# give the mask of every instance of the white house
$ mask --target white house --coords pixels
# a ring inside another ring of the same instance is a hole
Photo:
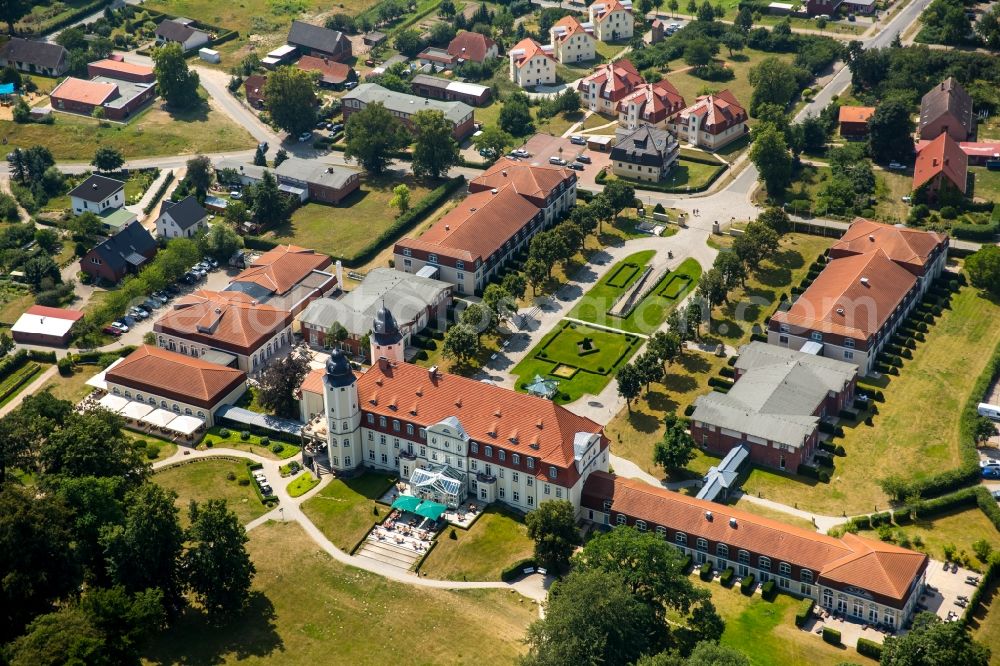
[[[124,182],[96,174],[89,177],[69,193],[73,212],[76,216],[85,212],[91,212],[99,215],[111,212],[125,205],[124,190]]]
[[[550,85],[556,82],[556,63],[552,55],[538,42],[529,38],[524,38],[508,52],[510,63],[509,75],[511,80],[521,88],[526,88],[541,85]]]
[[[599,0],[588,7],[589,22],[593,25],[594,37],[603,42],[627,40],[632,38],[634,31],[634,19],[631,0]]]
[[[567,15],[555,23],[550,29],[551,45],[553,53],[558,61],[563,64],[590,61],[596,59],[596,41],[593,35],[593,27],[589,24],[583,24],[575,16]]]
[[[211,37],[208,33],[192,27],[193,21],[185,18],[163,20],[155,29],[156,42],[160,45],[171,43],[180,44],[182,50],[186,52],[203,47],[210,42]]]
[[[166,201],[162,204],[161,213],[156,222],[157,235],[164,238],[184,237],[189,238],[194,236],[200,231],[208,228],[208,213],[198,202],[195,196],[191,195],[177,203]]]

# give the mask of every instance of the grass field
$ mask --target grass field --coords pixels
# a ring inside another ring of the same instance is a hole
[[[992,546],[994,551],[1000,551],[1000,534],[992,523],[978,507],[972,507],[939,515],[930,520],[917,520],[913,524],[893,528],[894,542],[900,543],[899,535],[905,535],[911,543],[900,545],[924,552],[935,559],[944,560],[944,546],[949,544],[957,547],[958,552],[965,551],[974,567],[982,569],[984,565],[976,559],[972,549],[972,543],[982,538],[987,540]],[[863,536],[878,540],[879,536],[876,529],[858,532]],[[922,540],[922,547],[912,543],[916,536]]]
[[[876,218],[888,222],[904,222],[909,214],[910,205],[901,200],[903,196],[909,196],[912,190],[912,175],[890,171],[876,171],[876,191],[877,203],[875,207]]]
[[[990,662],[991,666],[1000,666],[1000,652],[996,648],[1000,643],[1000,582],[995,582],[991,585],[989,593],[983,595],[983,608],[974,614],[971,624],[973,635],[975,639],[993,648]]]
[[[121,151],[126,159],[164,155],[179,155],[199,153],[213,153],[251,148],[256,144],[248,132],[221,113],[210,109],[206,103],[198,110],[169,113],[164,110],[161,102],[155,101],[153,106],[142,112],[126,125],[112,123],[102,126],[94,119],[63,113],[56,113],[54,124],[19,124],[0,120],[0,133],[7,138],[7,150],[28,148],[37,144],[45,145],[57,160],[71,160],[90,161],[97,147],[110,147]]]
[[[125,434],[131,438],[142,442],[155,444],[159,449],[158,455],[149,462],[156,462],[168,458],[177,452],[177,444],[164,439],[150,435],[147,435],[129,430],[124,430]]]
[[[550,378],[560,365],[579,368],[571,377],[559,376],[559,394],[555,401],[561,404],[571,402],[586,394],[597,395],[610,381],[619,367],[628,361],[643,342],[640,338],[592,328],[564,321],[541,340],[510,373],[519,377],[517,385],[520,391],[523,383],[531,381],[537,375]],[[584,339],[590,339],[596,351],[580,355]]]
[[[388,664],[465,664],[504,665],[514,663],[525,649],[521,642],[528,624],[537,618],[537,606],[523,597],[507,590],[444,591],[406,585],[338,563],[320,550],[296,523],[271,523],[250,531],[248,549],[257,570],[248,612],[222,627],[213,626],[198,610],[188,609],[170,630],[159,636],[143,656],[151,664],[224,664],[300,666],[337,663],[362,666]]]
[[[511,564],[532,555],[534,543],[527,535],[527,529],[522,519],[502,509],[491,505],[469,530],[446,528],[438,537],[437,543],[420,568],[420,573],[433,578],[478,581],[499,580],[502,570]],[[453,531],[457,539],[449,538]]]
[[[605,276],[592,287],[587,292],[570,311],[566,316],[588,322],[608,325],[607,311],[615,302],[641,275],[645,266],[651,261],[656,254],[655,250],[647,250],[627,256],[612,267]]]
[[[268,232],[265,237],[314,249],[324,253],[350,257],[358,253],[395,221],[397,210],[388,205],[393,196],[392,189],[400,184],[406,184],[410,190],[411,207],[430,192],[432,188],[410,176],[400,179],[389,176],[384,176],[376,180],[364,179],[361,187],[336,206],[313,203],[308,203],[296,210],[288,223]]]
[[[305,494],[314,488],[320,483],[319,479],[313,476],[310,472],[306,471],[293,480],[289,485],[287,489],[290,497],[299,497]]]
[[[92,0],[35,0],[26,4],[27,13],[18,20],[15,24],[16,31],[19,33],[26,30],[36,33],[40,33],[46,31],[56,22],[64,19],[74,11],[89,4]]]
[[[976,199],[981,199],[994,202],[1000,201],[1000,173],[988,170],[984,167],[970,167],[969,172],[975,177],[974,195]]]
[[[812,531],[816,531],[816,527],[812,522],[787,513],[754,503],[742,498],[733,505],[741,510],[798,527]],[[717,458],[713,464],[718,462]]]
[[[797,503],[799,508],[831,515],[865,513],[888,506],[888,499],[878,486],[879,480],[893,474],[908,478],[921,478],[958,465],[959,414],[967,398],[971,383],[981,372],[1000,339],[1000,305],[980,297],[975,289],[965,287],[951,299],[951,307],[932,325],[924,343],[919,343],[913,356],[883,390],[886,402],[880,405],[872,428],[864,425],[846,429],[846,437],[841,441],[847,452],[847,457],[837,459],[837,468],[829,485],[816,482],[754,468],[744,486],[745,491],[788,504]]]
[[[204,459],[170,468],[155,473],[154,480],[163,487],[173,490],[179,495],[175,503],[181,513],[182,523],[187,524],[187,509],[191,500],[202,501],[210,499],[224,499],[230,509],[234,511],[241,523],[245,524],[265,513],[267,509],[260,503],[251,485],[239,485],[239,479],[248,479],[246,464],[229,460]],[[228,474],[234,474],[235,480],[228,480]]]
[[[0,321],[10,326],[24,313],[27,308],[34,304],[34,297],[27,288],[16,286],[12,283],[8,283],[0,286]]]
[[[58,376],[47,382],[41,390],[48,390],[57,398],[75,403],[78,402],[91,393],[95,389],[86,385],[86,381],[100,370],[98,366],[88,365],[74,368],[74,374],[68,377]]]
[[[377,516],[374,511],[377,507],[375,500],[383,494],[393,482],[396,477],[375,473],[368,473],[352,479],[335,479],[317,494],[302,504],[302,509],[309,519],[339,548],[349,552],[368,531],[375,522],[379,522],[385,517],[382,509]]]

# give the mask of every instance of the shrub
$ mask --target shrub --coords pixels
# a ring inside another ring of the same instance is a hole
[[[834,454],[839,457],[843,457],[846,456],[846,452],[845,448],[841,445],[837,445],[835,449]]]
[[[684,416],[690,417],[692,415],[696,408],[694,404],[689,404],[684,410]]]
[[[735,370],[731,367],[726,366],[720,369],[719,374],[723,377],[731,379],[735,377]]]
[[[160,451],[160,446],[153,442],[147,442],[145,448],[145,454],[148,460],[152,460],[156,459],[159,455]]]
[[[231,481],[235,481],[236,479],[236,475],[234,472],[230,471],[227,475],[227,480]]]
[[[728,587],[732,585],[734,581],[734,577],[735,573],[732,567],[727,567],[724,571],[720,577],[720,582],[723,586]]]
[[[860,655],[868,657],[877,661],[881,659],[882,649],[882,645],[873,641],[860,636],[857,645],[857,650]]]
[[[267,437],[262,437],[260,440],[260,444],[265,447],[270,445],[271,443],[269,438]]]
[[[251,433],[248,431],[242,431],[240,434],[240,439],[243,441],[247,441],[251,438]]]
[[[775,581],[773,580],[769,580],[764,583],[761,589],[761,593],[763,598],[768,601],[772,601],[776,596],[777,593]]]
[[[271,451],[275,454],[280,454],[283,450],[283,445],[279,443],[274,443],[270,448]]]
[[[799,608],[796,614],[795,621],[796,626],[801,628],[806,622],[816,602],[810,598],[801,600]]]
[[[238,485],[245,487],[250,485],[250,479],[246,477],[241,477],[238,481]]]
[[[818,473],[818,480],[823,483],[828,483],[830,480],[830,474],[826,469],[821,469]]]
[[[837,646],[841,644],[841,632],[829,627],[824,627],[823,630],[822,635],[824,642]]]
[[[222,428],[219,432],[219,436],[223,439],[227,439],[230,435],[230,431],[228,429]]]
[[[755,576],[752,574],[744,577],[740,582],[740,591],[744,594],[750,596],[753,592],[755,581]]]
[[[208,439],[204,441],[206,448],[212,448],[214,444],[213,440],[209,439]]]
[[[711,580],[712,576],[712,567],[710,562],[706,562],[701,565],[699,572],[699,576],[703,581],[707,581]]]
[[[57,365],[58,371],[60,375],[65,376],[71,376],[73,373],[73,363],[71,359],[67,357],[65,357],[58,360]]]

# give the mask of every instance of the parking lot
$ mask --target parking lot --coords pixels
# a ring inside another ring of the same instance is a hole
[[[574,144],[569,137],[556,137],[544,134],[536,134],[521,147],[532,156],[524,160],[531,163],[542,165],[549,164],[549,160],[554,157],[564,160],[568,163],[574,163],[577,157],[582,156],[590,160],[590,163],[578,163],[583,169],[576,172],[578,179],[578,188],[594,190],[596,183],[595,179],[597,173],[610,164],[610,159],[607,153],[591,150],[585,145]]]

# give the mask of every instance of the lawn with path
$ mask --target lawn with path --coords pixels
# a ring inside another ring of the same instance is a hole
[[[380,473],[369,472],[354,478],[335,479],[301,506],[304,513],[335,546],[349,553],[377,521],[385,519],[386,508],[377,504],[375,500],[382,496],[391,486],[397,477]]]
[[[237,449],[275,460],[290,458],[298,453],[302,447],[297,445],[248,433],[248,437],[244,438],[242,431],[215,426],[207,430],[204,437],[197,447],[202,450],[213,447]],[[280,451],[275,449],[280,446]],[[265,444],[264,439],[268,439]],[[227,433],[224,437],[223,432]]]
[[[703,190],[717,173],[725,168],[725,164],[712,165],[688,159],[682,156],[677,161],[668,173],[666,178],[659,184],[670,188],[689,188],[693,190]],[[622,178],[636,188],[638,198],[642,199],[642,193],[644,189],[642,181],[626,178]],[[605,182],[619,178],[609,173],[605,178]]]
[[[318,548],[298,524],[269,522],[250,532],[247,547],[257,571],[248,610],[232,622],[215,627],[197,609],[187,608],[169,630],[156,637],[143,655],[149,664],[219,664],[303,666],[317,664],[462,664],[505,665],[515,663],[526,648],[522,642],[527,626],[538,617],[536,604],[508,590],[480,590],[452,591],[410,586],[339,563]]]
[[[182,523],[186,525],[188,521],[188,505],[192,499],[201,502],[211,499],[223,499],[244,525],[263,514],[268,510],[260,501],[250,483],[241,486],[240,479],[250,482],[246,464],[241,461],[208,458],[196,460],[161,470],[154,474],[153,479],[156,483],[177,493],[178,497],[175,504],[180,511]],[[234,477],[231,481],[229,475]]]
[[[420,573],[432,578],[463,581],[483,581],[500,580],[501,571],[508,566],[532,555],[535,543],[527,536],[527,529],[522,518],[496,505],[489,505],[469,530],[447,527],[438,535],[436,544],[421,566]],[[453,540],[450,533],[456,534]]]
[[[888,506],[888,499],[877,483],[889,475],[921,479],[959,465],[959,414],[969,396],[971,384],[980,375],[992,352],[1000,341],[1000,305],[982,297],[972,287],[964,287],[951,298],[950,307],[931,325],[925,342],[918,344],[911,360],[905,361],[898,377],[893,377],[882,390],[885,397],[872,426],[861,425],[846,428],[846,437],[836,440],[846,448],[847,456],[836,458],[836,469],[829,484],[760,469],[753,470],[744,486],[744,491],[810,511],[828,515],[871,513],[877,505],[881,511]]]

